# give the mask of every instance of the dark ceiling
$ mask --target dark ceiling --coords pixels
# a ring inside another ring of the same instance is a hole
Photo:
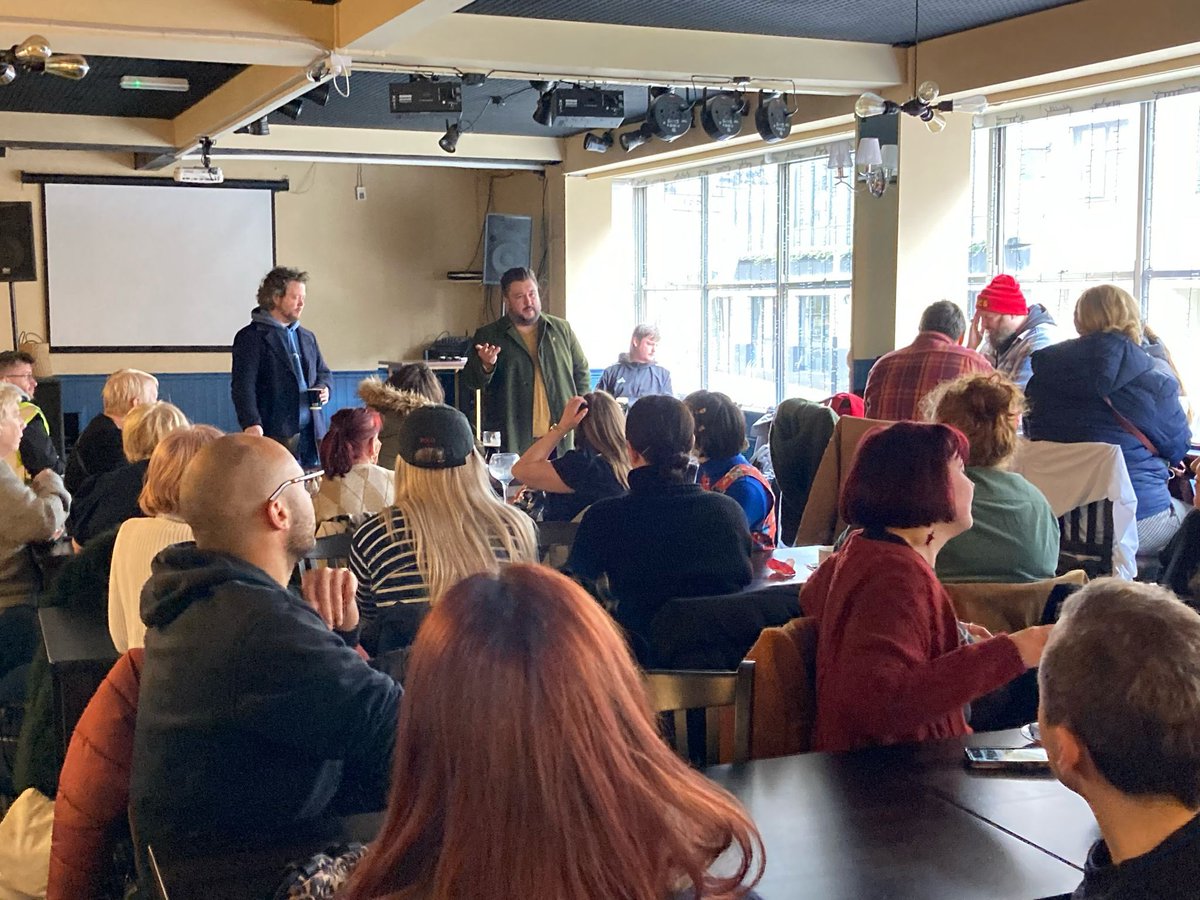
[[[237,74],[244,67],[237,65],[195,62],[135,59],[89,56],[90,73],[81,81],[72,81],[49,75],[24,73],[8,86],[0,86],[0,111],[37,112],[62,114],[172,119]],[[186,92],[167,92],[123,89],[118,84],[123,75],[181,77],[189,79],[191,89]]]
[[[710,0],[514,0],[476,0],[460,11],[464,13],[613,24],[896,44],[913,42],[915,0]],[[920,40],[924,40],[1067,4],[1079,0],[920,0]]]
[[[314,125],[444,132],[447,118],[452,120],[456,117],[436,113],[392,114],[389,108],[389,84],[408,80],[408,76],[394,73],[358,71],[352,74],[350,81],[350,96],[346,99],[331,89],[325,108],[309,101],[304,104],[299,118],[295,121],[276,111],[268,119],[273,124]],[[479,86],[463,86],[463,132],[532,136],[565,136],[578,133],[579,128],[543,127],[531,119],[539,95],[527,81],[492,79]],[[648,91],[643,87],[624,87],[626,120],[639,119],[645,114]],[[491,97],[503,98],[501,104],[492,103]],[[344,86],[344,80],[338,79],[339,86]]]

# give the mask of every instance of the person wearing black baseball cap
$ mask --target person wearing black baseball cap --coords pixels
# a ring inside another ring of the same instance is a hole
[[[435,601],[449,587],[470,574],[497,572],[502,562],[536,562],[536,529],[530,517],[500,500],[493,489],[482,457],[476,450],[470,423],[456,408],[441,404],[414,409],[402,422],[398,438],[394,505],[367,520],[353,533],[350,567],[359,580],[357,597],[364,624],[363,644],[372,653],[382,653],[406,644],[411,640],[411,620],[388,610],[404,603]]]

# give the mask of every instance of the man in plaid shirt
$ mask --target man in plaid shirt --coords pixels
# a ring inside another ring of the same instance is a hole
[[[993,367],[980,353],[960,345],[966,330],[965,316],[957,305],[944,300],[930,305],[922,314],[919,334],[912,344],[884,355],[875,363],[869,374],[864,395],[867,418],[896,421],[920,419],[919,404],[923,397],[938,384],[965,374],[993,371]]]

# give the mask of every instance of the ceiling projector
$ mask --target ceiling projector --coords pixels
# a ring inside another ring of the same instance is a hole
[[[210,185],[223,183],[224,179],[222,170],[218,167],[188,167],[180,166],[175,169],[173,175],[175,182],[185,184],[203,184]]]

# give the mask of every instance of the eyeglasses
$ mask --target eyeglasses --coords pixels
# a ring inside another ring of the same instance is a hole
[[[285,481],[270,494],[266,502],[270,503],[278,499],[283,492],[290,486],[294,484],[302,484],[307,492],[311,495],[316,494],[319,489],[318,479],[324,475],[324,469],[319,469]]]

